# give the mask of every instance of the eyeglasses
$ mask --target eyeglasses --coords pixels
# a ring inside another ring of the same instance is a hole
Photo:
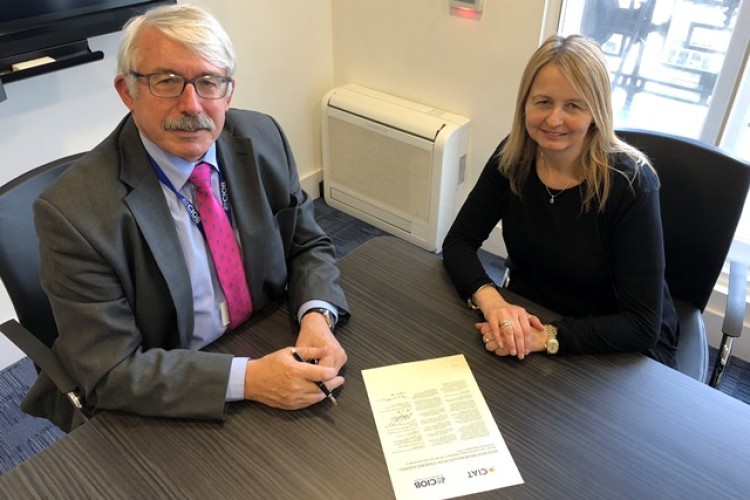
[[[162,73],[142,74],[131,70],[130,74],[137,78],[144,78],[148,85],[151,94],[157,97],[168,98],[173,98],[181,95],[188,84],[192,84],[198,96],[207,99],[220,99],[226,96],[231,82],[231,78],[223,76],[207,75],[203,75],[190,80],[178,75],[167,73]]]

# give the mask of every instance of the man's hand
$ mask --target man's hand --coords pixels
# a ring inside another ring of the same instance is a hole
[[[344,383],[344,377],[337,375],[347,360],[347,355],[330,329],[323,315],[313,311],[302,318],[301,327],[295,347],[306,360],[317,360],[317,363],[303,363],[295,360],[289,348],[280,350],[258,359],[248,361],[245,378],[245,399],[257,401],[272,407],[291,410],[307,407],[324,399],[325,395],[316,384],[322,381],[331,392]]]
[[[323,380],[329,390],[333,390],[344,384],[344,378],[338,375],[338,369],[334,367],[301,362],[297,361],[293,356],[290,348],[285,348],[258,359],[248,361],[245,378],[245,400],[252,400],[276,408],[291,410],[304,408],[323,400],[325,396],[316,383]],[[328,348],[297,348],[301,355],[306,359],[324,359],[327,355]]]
[[[323,315],[316,312],[311,312],[303,316],[301,323],[301,327],[295,347],[301,348],[314,347],[327,349],[326,355],[318,359],[318,363],[323,366],[329,366],[335,368],[337,373],[344,365],[348,359],[345,352],[329,327]]]

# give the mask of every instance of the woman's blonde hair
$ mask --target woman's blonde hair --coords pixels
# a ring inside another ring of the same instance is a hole
[[[588,132],[579,160],[584,180],[583,209],[588,210],[594,203],[598,203],[598,210],[603,210],[610,191],[611,182],[609,172],[613,167],[610,163],[610,156],[620,152],[632,158],[638,168],[644,165],[651,166],[644,154],[619,139],[614,131],[610,80],[605,59],[598,45],[593,41],[581,35],[572,35],[565,37],[554,35],[543,42],[529,60],[522,76],[511,131],[501,153],[500,169],[509,180],[513,192],[519,195],[528,176],[537,152],[537,145],[528,134],[525,124],[525,106],[534,80],[540,69],[549,64],[556,66],[582,97],[593,116],[593,122]]]

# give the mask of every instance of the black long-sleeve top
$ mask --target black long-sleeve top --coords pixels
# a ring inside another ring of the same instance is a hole
[[[499,149],[488,162],[443,242],[443,257],[446,270],[462,298],[468,298],[482,285],[491,282],[477,255],[477,251],[500,219],[508,255],[506,266],[509,271],[508,289],[564,316],[562,320],[556,322],[561,353],[604,353],[638,351],[673,367],[677,336],[677,321],[673,303],[664,278],[665,265],[657,177],[650,168],[640,168],[638,176],[632,159],[621,154],[612,158],[611,191],[603,213],[595,203],[587,212],[582,209],[582,185],[563,191],[550,203],[550,195],[532,167],[520,197],[512,193],[508,179],[499,171]]]

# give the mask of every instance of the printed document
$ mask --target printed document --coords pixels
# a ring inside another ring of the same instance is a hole
[[[448,357],[363,370],[363,377],[394,490],[397,499],[443,499],[485,491],[524,483],[463,354]]]

